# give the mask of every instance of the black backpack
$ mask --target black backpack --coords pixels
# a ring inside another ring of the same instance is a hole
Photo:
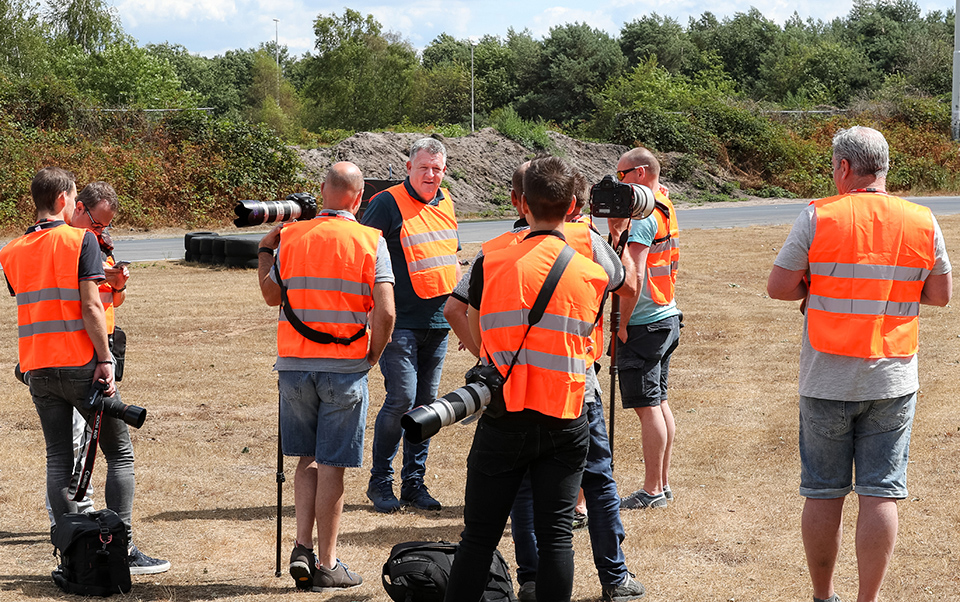
[[[394,602],[443,602],[455,554],[458,548],[458,544],[442,542],[406,542],[395,545],[382,569],[382,582],[385,590]],[[516,602],[508,565],[497,549],[492,560],[489,579],[482,598],[483,602]]]
[[[118,515],[112,510],[104,509],[88,513],[68,513],[59,517],[51,538],[60,559],[60,565],[52,574],[53,580],[64,592],[83,595],[109,596],[115,593],[128,593],[132,587],[129,568],[126,529]]]

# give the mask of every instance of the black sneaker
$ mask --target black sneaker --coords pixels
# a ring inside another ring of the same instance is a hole
[[[366,494],[368,498],[373,504],[376,511],[383,513],[390,513],[399,511],[402,508],[400,502],[393,493],[392,484],[389,480],[377,483],[370,482]]]
[[[316,563],[316,559],[313,550],[295,542],[290,561],[289,572],[295,583],[298,589],[310,591],[312,587],[313,569]]]
[[[572,525],[572,530],[577,530],[585,528],[588,524],[588,516],[587,514],[575,511],[573,520]]]
[[[636,581],[633,574],[628,572],[627,576],[621,584],[614,586],[603,586],[602,591],[602,599],[606,602],[624,602],[641,598],[645,595],[645,589],[643,585]]]
[[[131,575],[142,575],[155,574],[165,572],[171,568],[170,561],[153,558],[145,555],[134,545],[130,548],[128,555],[128,563]]]
[[[335,591],[359,586],[363,580],[359,575],[349,570],[338,558],[334,569],[328,569],[319,564],[315,566],[312,591],[319,592]]]
[[[535,581],[527,581],[521,585],[518,591],[518,598],[519,602],[536,602],[536,585]]]
[[[434,498],[430,495],[426,486],[422,481],[416,481],[409,484],[404,483],[401,489],[400,503],[404,505],[409,505],[422,510],[441,510],[442,506],[439,501]]]

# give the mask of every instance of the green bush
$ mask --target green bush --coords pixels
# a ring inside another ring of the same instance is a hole
[[[514,109],[509,107],[492,112],[490,118],[491,125],[504,136],[530,149],[552,152],[556,149],[549,137],[546,124],[542,121],[529,121],[520,117]]]

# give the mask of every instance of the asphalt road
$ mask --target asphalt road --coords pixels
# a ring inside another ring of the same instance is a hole
[[[699,229],[744,227],[754,225],[791,224],[808,201],[788,201],[783,203],[765,205],[739,206],[735,204],[683,209],[677,209],[681,229]],[[116,258],[131,261],[152,261],[184,258],[183,237],[175,238],[116,240],[115,245]],[[476,243],[488,240],[510,229],[514,220],[466,221],[458,225],[462,243]],[[960,213],[960,197],[907,197],[912,201],[930,207],[936,215],[948,215]],[[263,232],[247,234],[239,228],[235,234],[245,238],[258,239],[263,236]],[[605,234],[605,220],[600,220],[599,229]]]

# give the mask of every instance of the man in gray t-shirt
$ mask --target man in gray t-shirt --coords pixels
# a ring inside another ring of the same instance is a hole
[[[833,139],[833,178],[840,195],[812,202],[798,218],[775,261],[766,289],[772,299],[801,300],[804,322],[799,374],[801,483],[800,494],[806,497],[801,527],[815,601],[839,602],[832,580],[840,545],[844,496],[855,490],[860,501],[856,541],[860,600],[876,600],[894,548],[898,523],[897,500],[906,498],[906,471],[918,381],[916,349],[920,303],[945,307],[952,294],[951,268],[940,229],[930,210],[885,193],[890,151],[881,132],[858,126],[839,131]]]

